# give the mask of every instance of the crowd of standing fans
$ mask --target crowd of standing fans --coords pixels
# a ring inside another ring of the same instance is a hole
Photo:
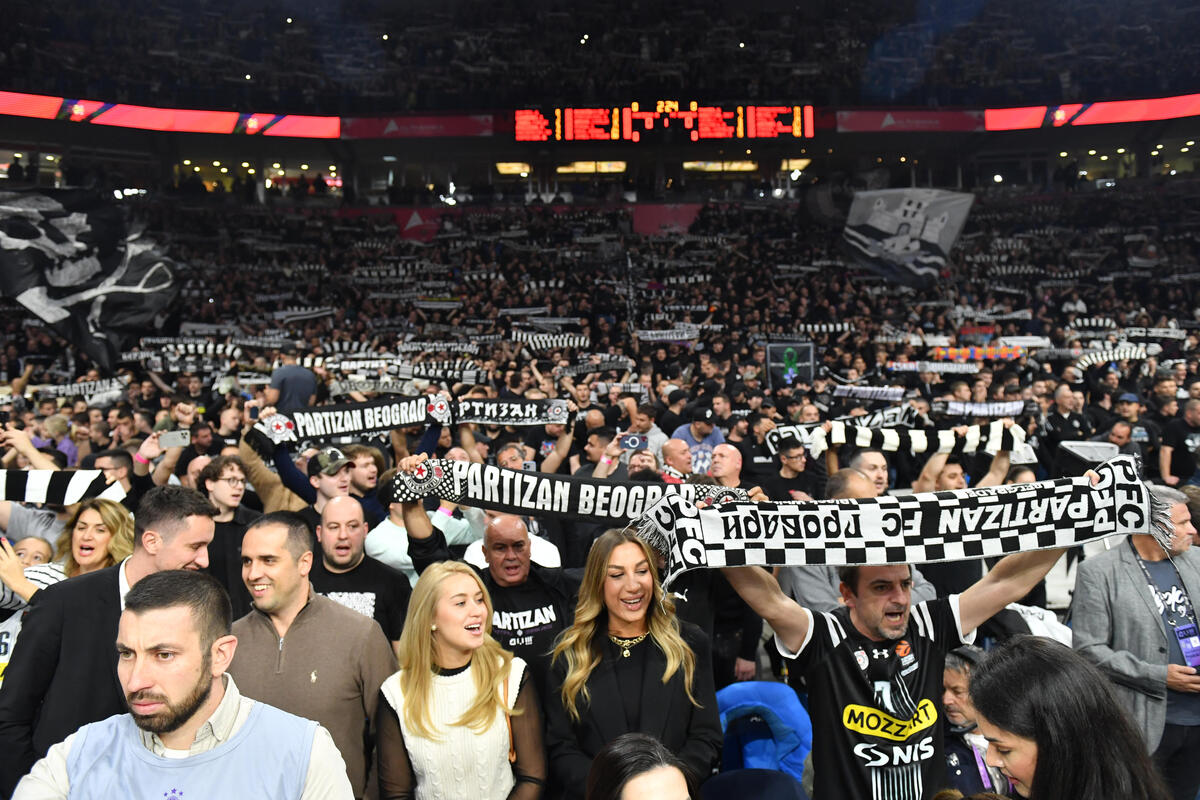
[[[143,208],[187,283],[162,337],[205,337],[213,347],[134,343],[108,373],[45,328],[11,313],[0,324],[4,468],[14,471],[97,469],[122,495],[63,506],[0,500],[0,662],[0,791],[22,799],[97,794],[117,785],[145,792],[357,798],[595,798],[757,796],[915,800],[950,796],[1095,797],[1193,800],[1200,788],[1200,640],[1191,592],[1200,590],[1192,511],[1200,511],[1200,322],[1194,187],[1184,183],[1058,196],[981,195],[941,278],[928,290],[889,285],[843,259],[836,230],[795,205],[705,205],[686,235],[637,237],[626,209],[496,208],[446,216],[423,240],[409,239],[391,216],[220,209],[155,198]],[[1169,548],[1142,534],[1073,551],[1033,550],[998,559],[912,565],[694,570],[663,586],[658,553],[630,530],[473,508],[449,498],[397,502],[385,489],[393,478],[441,458],[597,481],[718,484],[762,501],[863,500],[887,493],[940,492],[1081,475],[1096,462],[1079,443],[1137,456],[1172,529]],[[402,378],[408,395],[568,401],[567,421],[529,426],[428,422],[371,435],[264,446],[251,429],[277,412],[370,400],[371,387],[346,388],[339,357],[398,358],[406,342],[441,343],[403,356],[447,377]],[[784,680],[801,711],[779,730],[811,719],[810,756],[729,777],[731,726],[721,713],[736,696],[753,703],[756,681]],[[896,406],[910,428],[955,432],[998,420],[1013,447],[955,455],[816,444],[810,433]],[[118,377],[129,382],[107,396],[72,395],[69,384]],[[811,364],[777,349],[812,343]],[[883,723],[853,723],[855,708]],[[980,348],[951,359],[938,349]]]

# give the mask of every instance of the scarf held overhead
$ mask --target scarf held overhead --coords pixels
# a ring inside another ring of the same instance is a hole
[[[1094,487],[1086,477],[985,488],[865,499],[800,502],[731,502],[702,509],[684,496],[666,495],[638,522],[638,534],[666,558],[666,585],[688,569],[750,566],[884,565],[947,561],[1006,555],[1030,550],[1071,547],[1111,535],[1152,533],[1164,546],[1170,539],[1169,509],[1153,501],[1146,485],[1139,479],[1135,457],[1123,456],[1096,467],[1100,479]]]
[[[388,502],[416,502],[431,496],[474,507],[522,515],[550,514],[561,518],[604,525],[624,525],[640,516],[666,494],[677,494],[692,502],[711,499],[748,499],[744,490],[689,484],[660,484],[589,479],[508,469],[471,462],[435,459],[422,462],[413,473],[399,472],[385,488]]]

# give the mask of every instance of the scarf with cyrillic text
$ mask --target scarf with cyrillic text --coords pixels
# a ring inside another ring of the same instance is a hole
[[[669,585],[680,573],[697,568],[908,564],[992,557],[1038,549],[1071,547],[1112,535],[1151,534],[1165,547],[1169,545],[1172,529],[1168,507],[1153,500],[1147,486],[1139,479],[1135,457],[1123,456],[1096,467],[1100,481],[1093,487],[1087,477],[975,489],[862,499],[797,502],[729,502],[704,508],[682,495],[665,495],[641,517],[637,534],[666,559],[665,584]]]

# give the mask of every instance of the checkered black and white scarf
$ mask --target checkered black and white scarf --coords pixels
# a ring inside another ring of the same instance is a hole
[[[82,470],[60,471],[48,470],[0,470],[0,500],[6,501],[49,504],[62,506],[71,505],[87,498],[98,497],[119,502],[126,494],[119,483],[107,484],[101,470]]]
[[[950,453],[954,454],[984,452],[991,454],[1001,451],[1011,451],[1025,442],[1024,430],[1016,426],[1006,427],[1000,419],[987,424],[968,427],[965,435],[960,436],[951,429],[932,431],[903,428],[866,428],[838,420],[834,420],[828,433],[822,426],[812,430],[807,445],[812,457],[818,457],[830,448],[850,444],[861,449],[877,449],[886,452],[906,451],[915,455],[925,453]]]
[[[686,570],[746,566],[878,565],[934,562],[996,556],[1037,549],[1070,547],[1111,535],[1152,533],[1165,547],[1170,541],[1169,508],[1153,501],[1147,486],[1139,479],[1135,457],[1123,456],[1095,468],[1100,481],[1093,487],[1087,477],[985,488],[866,499],[799,502],[731,502],[704,507],[681,495],[665,495],[640,518],[638,534],[666,558],[666,584]]]

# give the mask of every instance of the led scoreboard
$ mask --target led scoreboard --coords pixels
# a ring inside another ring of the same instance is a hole
[[[571,141],[613,141],[640,142],[644,133],[674,130],[684,131],[691,141],[725,140],[759,140],[812,138],[815,134],[813,105],[739,105],[728,107],[660,100],[652,107],[642,108],[637,101],[622,107],[556,107],[545,113],[539,109],[519,109],[514,112],[514,137],[517,142]]]

